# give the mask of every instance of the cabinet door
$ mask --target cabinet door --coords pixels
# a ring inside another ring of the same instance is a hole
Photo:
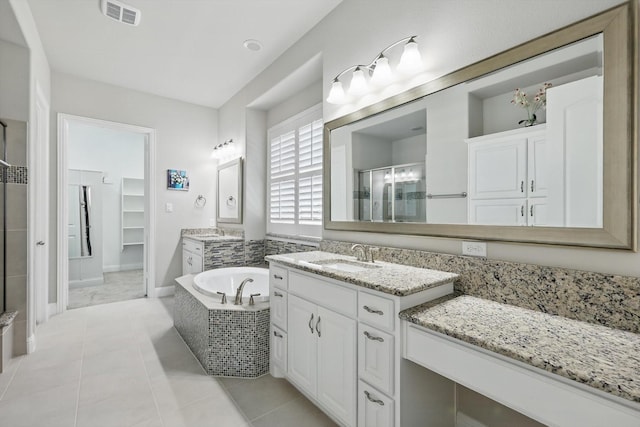
[[[348,426],[355,426],[356,422],[356,321],[318,306],[318,316],[315,326],[318,344],[318,379],[317,400],[330,410],[332,414]]]
[[[183,250],[182,269],[183,274],[195,274],[199,273],[203,271],[202,260],[201,256],[188,251]]]
[[[515,226],[515,225],[527,225],[526,199],[499,199],[495,200],[469,200],[469,218],[470,224]]]
[[[316,305],[295,296],[289,294],[288,303],[288,325],[287,332],[288,340],[287,373],[289,379],[312,396],[316,396],[317,370],[317,341],[315,327],[317,319],[317,309]]]
[[[547,220],[547,198],[534,198],[528,200],[528,225],[533,226],[544,226],[548,225]]]
[[[547,154],[546,139],[545,134],[528,138],[527,153],[527,172],[528,176],[527,185],[527,191],[528,197],[547,197],[547,183],[548,179],[547,162]]]
[[[271,320],[273,324],[286,331],[287,329],[287,305],[288,293],[278,288],[273,288],[272,286],[270,294],[270,308]]]
[[[364,382],[360,380],[358,395],[358,427],[388,427],[394,425],[394,401],[389,398]]]
[[[471,143],[469,147],[469,190],[471,199],[521,198],[526,196],[527,139],[522,136],[494,141],[486,141]]]
[[[287,333],[272,324],[271,345],[271,363],[277,366],[280,370],[280,372],[286,372],[287,368]]]
[[[359,377],[391,396],[394,390],[394,337],[360,322],[358,330],[358,369]]]

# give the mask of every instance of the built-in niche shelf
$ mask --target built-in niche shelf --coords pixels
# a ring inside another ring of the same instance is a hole
[[[122,214],[121,223],[121,233],[122,251],[128,246],[144,245],[144,208],[145,204],[144,183],[144,179],[138,178],[122,177],[121,199],[121,210]]]

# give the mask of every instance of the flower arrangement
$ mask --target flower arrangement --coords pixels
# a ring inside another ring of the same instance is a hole
[[[167,172],[167,188],[173,190],[188,190],[189,186],[189,179],[186,171],[182,170],[168,169]]]
[[[536,123],[537,118],[535,113],[542,108],[543,110],[546,106],[546,90],[553,85],[550,83],[544,83],[543,85],[533,97],[533,100],[527,97],[527,94],[518,87],[515,91],[511,103],[523,108],[527,111],[527,119],[520,120],[517,124],[523,124],[524,122],[525,127],[531,126]]]

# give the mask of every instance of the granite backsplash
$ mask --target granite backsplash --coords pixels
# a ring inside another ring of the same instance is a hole
[[[377,258],[383,261],[456,273],[460,275],[454,286],[456,292],[551,314],[637,333],[640,333],[640,278],[583,271],[521,263],[500,261],[407,249],[380,247]],[[351,247],[353,243],[347,242],[324,240],[320,244],[320,250],[347,255],[352,255]]]

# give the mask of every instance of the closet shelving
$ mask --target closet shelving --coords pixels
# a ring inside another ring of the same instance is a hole
[[[121,233],[122,251],[128,246],[144,245],[144,208],[145,204],[144,183],[144,179],[139,178],[123,177],[122,179],[121,198],[121,210],[122,214],[121,223]]]

